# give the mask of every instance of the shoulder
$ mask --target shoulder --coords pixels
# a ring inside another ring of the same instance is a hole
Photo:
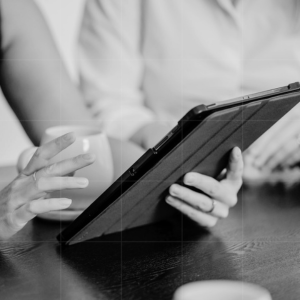
[[[2,13],[5,15],[12,15],[17,16],[22,18],[22,15],[33,14],[34,14],[37,9],[37,6],[33,0],[0,0],[0,4]]]
[[[43,25],[44,21],[43,17],[39,9],[33,0],[0,0],[1,14],[1,23],[2,45],[3,50],[7,49],[16,41],[21,42],[28,43],[28,36],[32,35],[36,37],[36,34]]]
[[[48,44],[51,36],[50,32],[41,12],[33,0],[1,0],[1,14],[2,20],[1,24],[2,44],[1,46],[3,55],[9,58],[27,58],[32,57],[33,49],[36,56],[35,58],[39,58],[39,49],[44,43],[44,48],[48,45],[51,49],[54,47]]]

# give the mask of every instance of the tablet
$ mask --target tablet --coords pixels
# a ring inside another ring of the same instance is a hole
[[[183,175],[192,171],[215,177],[227,166],[230,151],[236,146],[245,151],[251,144],[291,109],[300,102],[300,84],[296,82],[286,86],[206,106],[200,105],[190,110],[166,136],[156,145],[147,151],[102,194],[76,219],[58,235],[57,239],[64,244],[73,244],[100,236],[151,223],[168,218],[174,213],[175,209],[166,204],[164,200],[168,192],[170,185],[176,182],[182,184]]]

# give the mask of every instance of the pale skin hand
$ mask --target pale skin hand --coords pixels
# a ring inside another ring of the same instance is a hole
[[[73,133],[69,133],[50,142],[38,148],[34,155],[26,167],[19,175],[16,179],[0,192],[0,239],[4,240],[9,238],[24,227],[26,223],[39,214],[57,210],[65,209],[71,205],[72,199],[54,198],[49,198],[49,193],[54,191],[68,189],[81,189],[88,186],[88,182],[87,178],[71,177],[67,175],[93,163],[96,157],[91,154],[80,155],[74,158],[62,161],[51,165],[48,161],[75,141],[75,137]],[[36,181],[32,174],[36,173]]]
[[[245,151],[245,161],[246,169],[252,167],[266,172],[270,172],[277,169],[290,167],[300,162],[300,153],[299,149],[300,145],[300,124],[299,117],[292,117],[280,120],[280,126],[276,125],[273,127],[277,126],[276,130],[271,130],[268,132],[258,140]]]
[[[226,218],[229,213],[229,209],[237,203],[237,194],[242,184],[243,162],[240,149],[236,147],[231,153],[226,173],[224,179],[219,181],[211,177],[200,174],[195,172],[187,173],[184,178],[184,184],[196,188],[205,193],[205,194],[195,192],[186,187],[176,184],[172,185],[169,190],[170,195],[166,197],[166,202],[200,225],[206,227],[211,227],[215,225],[220,218]],[[209,211],[212,206],[212,199],[215,199],[215,207],[212,213],[205,213],[205,211]]]
[[[230,207],[233,207],[237,202],[237,194],[242,184],[243,162],[241,152],[239,148],[235,148],[231,154],[227,171],[224,179],[219,181],[207,176],[197,173],[192,172],[185,175],[184,180],[185,185],[195,187],[209,196],[207,196],[177,184],[173,184],[169,189],[170,195],[166,198],[166,202],[199,224],[206,227],[211,227],[215,225],[220,218],[227,218]],[[134,142],[147,149],[152,147],[168,132],[173,129],[165,124],[155,123],[151,123],[140,129],[131,139]],[[215,199],[215,207],[212,213],[204,213],[212,208],[212,199]]]

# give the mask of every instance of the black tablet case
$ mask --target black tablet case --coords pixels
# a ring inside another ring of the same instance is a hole
[[[270,99],[255,102],[213,113],[204,120],[160,161],[126,191],[121,195],[108,207],[98,214],[96,218],[92,219],[72,237],[68,236],[71,228],[66,229],[66,237],[63,231],[58,238],[61,242],[71,244],[104,235],[155,222],[169,217],[175,210],[167,205],[164,200],[170,185],[175,182],[181,183],[184,174],[193,171],[215,177],[226,167],[231,149],[236,146],[244,150],[283,116],[300,101],[299,93],[293,93],[288,95],[276,96]],[[86,211],[69,226],[78,227],[83,218],[90,218]],[[89,207],[90,211],[97,208],[97,201],[101,201],[101,196]]]

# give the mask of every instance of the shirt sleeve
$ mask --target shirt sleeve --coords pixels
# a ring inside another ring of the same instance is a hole
[[[141,85],[143,74],[143,61],[140,53],[141,7],[140,0],[87,0],[79,40],[79,51],[80,85],[87,104],[91,109],[93,114],[99,121],[104,131],[109,135],[123,140],[131,137],[137,130],[145,125],[154,121],[154,113],[144,105],[144,97],[141,89]]]

